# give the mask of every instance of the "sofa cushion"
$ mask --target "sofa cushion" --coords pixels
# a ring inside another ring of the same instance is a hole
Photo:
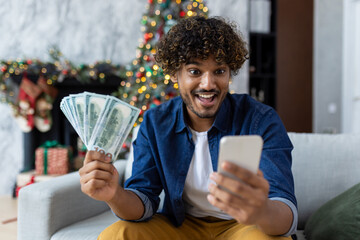
[[[54,234],[51,238],[51,240],[71,240],[75,239],[88,240],[92,240],[97,239],[98,235],[106,228],[119,220],[110,210],[98,215],[76,223],[69,226],[61,229]]]
[[[298,211],[299,215],[298,228],[303,230],[307,219],[320,207],[328,201],[356,184],[360,182],[360,135],[344,134],[316,134],[294,133],[289,133],[289,136],[295,148],[292,153],[293,159],[292,169],[295,183],[295,193],[298,203]]]
[[[358,184],[329,201],[317,210],[308,220],[305,227],[305,234],[307,239],[326,240],[358,239],[360,235],[360,184]]]

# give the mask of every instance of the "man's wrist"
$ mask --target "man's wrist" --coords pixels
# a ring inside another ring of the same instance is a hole
[[[282,202],[268,199],[264,208],[264,209],[259,217],[259,220],[256,225],[262,231],[266,234],[271,235],[283,235],[287,233],[292,226],[293,218],[293,214],[289,206]]]

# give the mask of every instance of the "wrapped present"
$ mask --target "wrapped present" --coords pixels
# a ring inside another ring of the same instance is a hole
[[[71,159],[72,153],[71,148],[61,145],[56,141],[47,141],[47,142],[35,150],[35,166],[36,174],[65,174],[69,172],[69,167]]]
[[[34,183],[46,181],[58,176],[61,176],[57,174],[47,175],[42,175],[44,174],[39,175],[35,173],[35,170],[29,170],[31,171],[23,172],[18,174],[17,177],[15,192],[15,196],[18,197],[18,193],[21,188],[29,185]]]

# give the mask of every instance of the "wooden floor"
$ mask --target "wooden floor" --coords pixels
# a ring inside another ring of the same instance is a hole
[[[17,199],[15,199],[10,196],[0,196],[0,239],[12,240],[16,240],[17,238],[17,222],[13,220],[17,217]]]

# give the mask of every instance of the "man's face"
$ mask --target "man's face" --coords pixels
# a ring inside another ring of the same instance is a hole
[[[229,66],[224,63],[217,63],[213,57],[209,57],[207,60],[195,59],[187,63],[182,65],[180,69],[172,79],[173,82],[177,82],[179,86],[180,94],[187,107],[187,110],[191,121],[195,121],[199,118],[210,118],[215,119],[216,114],[229,89],[230,71]]]

